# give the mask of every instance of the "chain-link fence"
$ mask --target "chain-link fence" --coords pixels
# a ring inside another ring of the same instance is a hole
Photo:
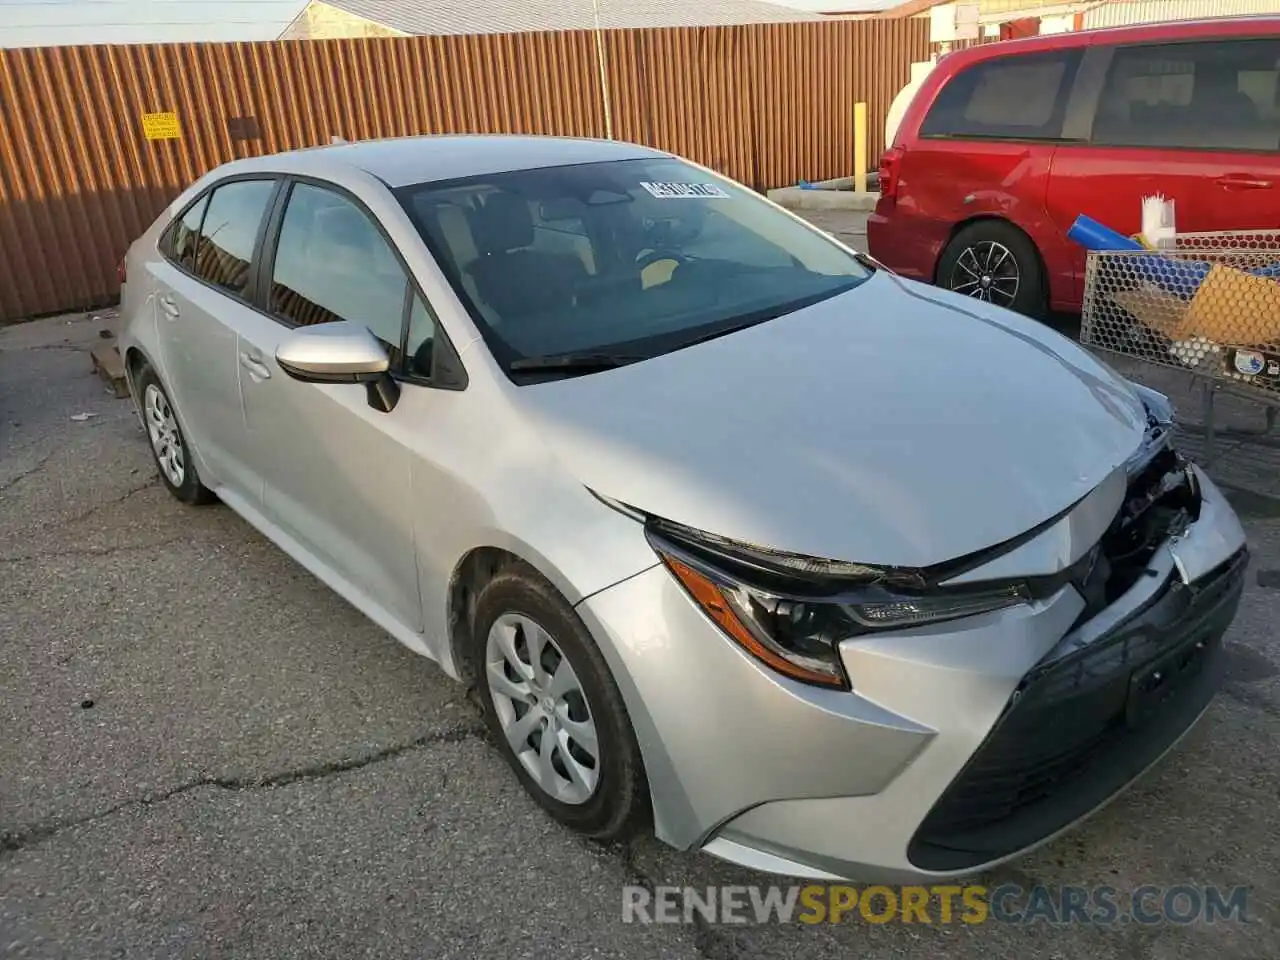
[[[1212,393],[1220,388],[1242,393],[1273,407],[1280,405],[1280,230],[1179,235],[1175,250],[1089,252],[1082,309],[1082,343],[1151,364],[1180,369],[1206,381],[1206,432],[1212,437]],[[1275,417],[1269,408],[1268,425]]]

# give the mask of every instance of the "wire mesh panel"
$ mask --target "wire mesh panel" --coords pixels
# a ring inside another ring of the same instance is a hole
[[[1082,341],[1089,346],[1154,364],[1177,368],[1253,393],[1272,404],[1280,397],[1280,234],[1280,230],[1179,235],[1176,250],[1089,252],[1082,309]]]

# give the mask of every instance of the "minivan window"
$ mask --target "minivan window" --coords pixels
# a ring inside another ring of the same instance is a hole
[[[203,224],[195,258],[194,272],[200,278],[237,296],[244,296],[252,276],[251,261],[259,228],[275,187],[275,180],[244,180],[226,183],[214,189]]]
[[[677,159],[657,158],[602,162],[518,171],[401,188],[397,194],[500,363],[572,352],[618,352],[643,359],[734,328],[771,319],[851,289],[869,276],[872,270],[831,239],[767,203],[748,190]]]
[[[1060,139],[1063,133],[1065,107],[1079,60],[1078,50],[1064,50],[1045,53],[1001,57],[975,64],[949,80],[939,93],[921,126],[921,136],[942,137],[1006,139]]]
[[[1280,150],[1280,38],[1178,43],[1121,47],[1116,49],[1094,121],[1092,141],[1101,145],[1268,151]]]
[[[407,276],[385,238],[366,213],[347,198],[335,192],[306,183],[296,183],[291,190],[280,229],[269,293],[270,312],[294,325],[311,325],[346,320],[364,325],[391,351],[393,363],[398,362],[406,301]]]

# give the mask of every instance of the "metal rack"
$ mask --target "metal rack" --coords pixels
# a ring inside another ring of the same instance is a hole
[[[1260,431],[1226,430],[1222,433],[1270,440],[1280,402],[1280,230],[1179,234],[1175,250],[1089,252],[1082,309],[1081,340],[1085,345],[1144,363],[1186,372],[1202,390],[1206,460],[1212,460],[1215,435],[1215,397],[1226,391],[1264,404],[1266,427]]]

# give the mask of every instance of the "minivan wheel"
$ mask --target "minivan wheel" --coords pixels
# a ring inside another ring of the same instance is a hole
[[[491,734],[528,793],[560,823],[589,837],[606,841],[628,838],[647,820],[649,809],[648,789],[637,742],[620,694],[600,652],[579,617],[555,589],[530,570],[510,567],[483,587],[477,597],[472,642],[481,705]]]
[[[156,465],[162,481],[171,494],[181,501],[191,505],[202,505],[214,502],[217,498],[201,481],[170,399],[154,371],[148,366],[141,369],[138,376],[138,387],[143,421]]]
[[[946,289],[1037,318],[1043,316],[1047,306],[1044,272],[1033,242],[1018,228],[1004,221],[988,220],[972,224],[959,231],[945,249],[939,261],[936,283]]]

